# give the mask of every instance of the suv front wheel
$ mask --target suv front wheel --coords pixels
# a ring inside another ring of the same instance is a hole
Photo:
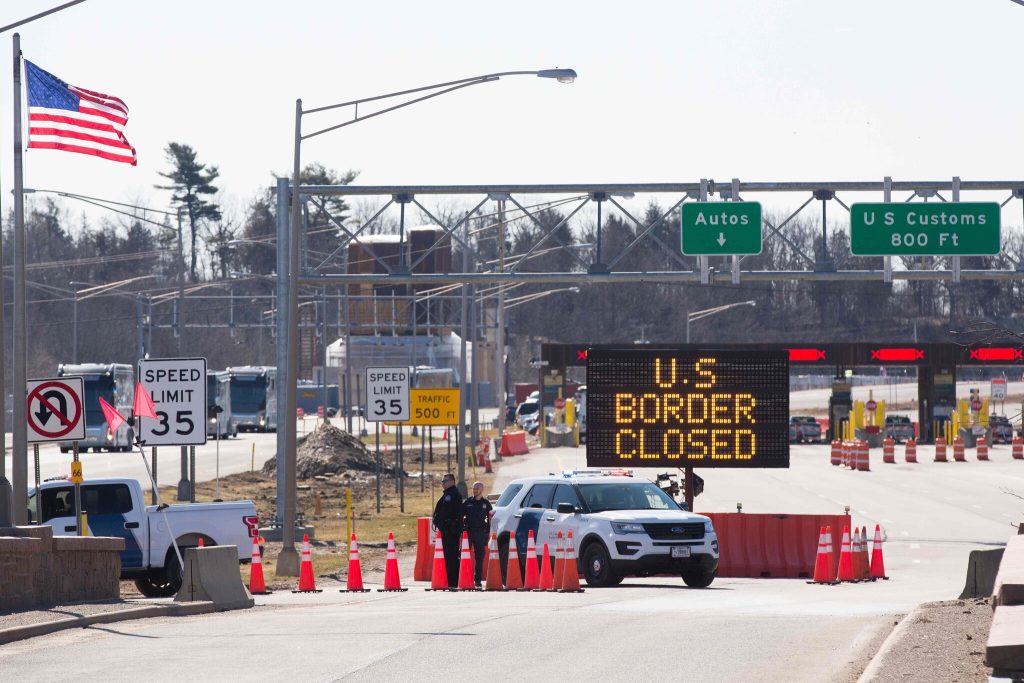
[[[695,571],[682,572],[682,579],[687,586],[693,588],[706,588],[712,583],[717,573],[709,571],[697,570]]]
[[[586,583],[590,586],[602,588],[618,585],[622,579],[612,569],[608,553],[600,542],[590,543],[583,554],[583,572]]]

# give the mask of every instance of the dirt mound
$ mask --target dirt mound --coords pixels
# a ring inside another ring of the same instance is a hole
[[[306,479],[319,475],[338,474],[351,470],[363,472],[373,472],[376,468],[375,457],[358,438],[329,424],[321,424],[312,432],[298,441],[297,450],[297,478]],[[262,469],[263,474],[271,475],[275,473],[277,460],[276,456],[266,461]]]

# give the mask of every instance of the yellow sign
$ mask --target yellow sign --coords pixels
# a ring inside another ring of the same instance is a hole
[[[82,464],[79,460],[78,462],[71,462],[71,479],[72,483],[77,484],[81,484],[83,481],[83,477]]]
[[[410,389],[410,419],[402,424],[424,426],[454,426],[460,423],[459,417],[460,389],[453,388],[414,389]],[[395,422],[390,422],[386,424],[395,425],[400,424]]]

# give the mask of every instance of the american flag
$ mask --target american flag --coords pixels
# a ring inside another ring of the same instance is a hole
[[[29,125],[28,148],[54,149],[92,155],[117,162],[137,164],[136,152],[124,136],[123,129],[128,119],[128,107],[120,98],[70,85],[26,60]]]

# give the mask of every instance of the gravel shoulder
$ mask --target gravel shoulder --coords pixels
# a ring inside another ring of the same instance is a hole
[[[886,645],[861,679],[864,683],[934,683],[938,682],[981,683],[989,680],[992,670],[984,664],[985,648],[993,615],[989,598],[924,603],[911,613],[909,620]]]

